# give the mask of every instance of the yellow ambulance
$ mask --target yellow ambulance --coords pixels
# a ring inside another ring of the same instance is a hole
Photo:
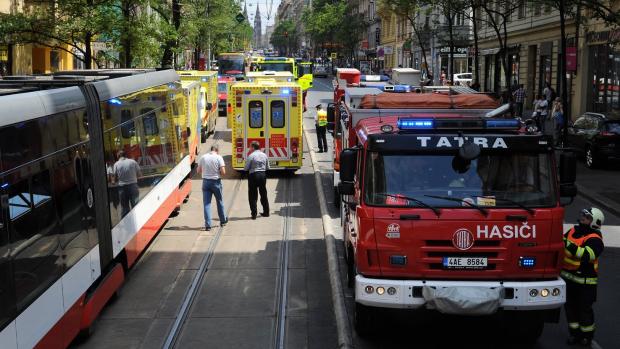
[[[201,116],[201,142],[205,142],[208,135],[214,132],[218,114],[218,77],[216,71],[203,71],[190,70],[186,71],[179,71],[177,72],[181,79],[181,81],[198,81],[201,85],[201,96],[200,100],[205,106],[204,112]]]
[[[198,81],[186,81],[182,81],[182,89],[184,97],[183,106],[181,112],[182,118],[181,125],[185,126],[183,131],[187,133],[189,154],[191,163],[194,163],[196,156],[199,151],[199,139],[198,134],[202,128],[200,116],[205,115],[206,111],[206,104],[204,101],[204,97],[203,88]]]
[[[279,81],[275,78],[264,76],[251,81],[237,82],[231,86],[229,97],[233,106],[232,141],[233,167],[237,170],[243,170],[246,159],[251,152],[251,143],[257,141],[269,159],[269,170],[290,170],[294,171],[300,168],[302,164],[303,143],[302,122],[302,92],[299,84],[294,81]]]

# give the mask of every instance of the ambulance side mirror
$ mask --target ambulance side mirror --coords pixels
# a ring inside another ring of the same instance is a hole
[[[208,102],[206,106],[206,109],[209,111],[212,109],[213,105],[212,103]]]

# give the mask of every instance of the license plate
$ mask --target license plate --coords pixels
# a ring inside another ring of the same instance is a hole
[[[447,269],[482,269],[487,268],[488,262],[486,257],[443,257],[443,267]]]
[[[272,167],[276,167],[278,164],[278,162],[276,161],[269,161],[269,166]]]

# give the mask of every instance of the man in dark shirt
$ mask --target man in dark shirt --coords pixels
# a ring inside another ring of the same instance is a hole
[[[260,216],[269,217],[269,205],[266,188],[266,171],[268,168],[268,157],[260,149],[259,143],[255,141],[251,145],[254,151],[247,157],[244,169],[249,172],[248,179],[248,196],[252,219],[256,219],[257,215],[257,205],[258,193],[260,193],[260,199],[263,210]]]
[[[604,221],[604,216],[601,210],[594,208],[587,208],[582,210],[579,220],[579,224],[570,229],[564,236],[565,249],[561,275],[567,285],[567,297],[565,307],[570,336],[567,343],[571,345],[578,343],[586,346],[590,345],[593,338],[595,327],[594,316],[592,305],[596,301],[598,274],[598,260],[604,249],[602,234],[600,230]]]

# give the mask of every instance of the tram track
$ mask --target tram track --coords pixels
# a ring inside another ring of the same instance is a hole
[[[289,281],[289,265],[291,249],[289,240],[292,233],[292,184],[295,177],[289,178],[283,176],[276,179],[284,182],[284,203],[281,208],[282,224],[281,246],[278,256],[275,298],[275,312],[274,329],[271,342],[274,349],[284,349],[286,342],[286,330]],[[217,252],[218,245],[226,228],[220,226],[216,231],[203,256],[198,269],[191,282],[184,296],[176,317],[166,337],[162,348],[167,349],[177,348],[185,327],[190,317],[192,307],[204,285],[206,275],[209,270],[209,266]],[[244,178],[238,178],[234,185],[231,198],[226,209],[226,214],[229,218],[239,193]]]

